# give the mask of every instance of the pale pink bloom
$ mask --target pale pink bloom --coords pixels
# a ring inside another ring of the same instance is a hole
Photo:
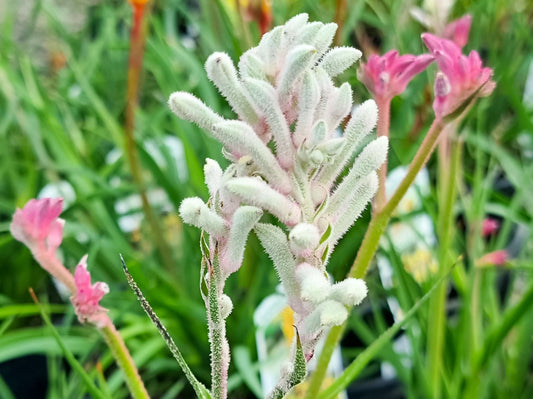
[[[493,72],[491,68],[483,67],[479,54],[475,51],[471,51],[468,56],[462,54],[461,49],[453,42],[428,33],[423,33],[422,39],[434,57],[440,70],[437,74],[435,81],[435,99],[433,105],[434,110],[437,117],[443,117],[450,114],[457,109],[471,96],[478,90],[477,97],[484,97],[490,95],[494,89],[496,84],[492,79]]]
[[[446,26],[443,33],[443,38],[453,41],[458,47],[463,48],[468,41],[469,34],[472,22],[472,15],[466,15],[453,21]]]
[[[361,67],[358,71],[358,77],[371,93],[376,100],[390,100],[395,96],[401,94],[406,88],[409,82],[418,74],[424,70],[433,61],[434,57],[428,54],[417,56],[408,54],[400,56],[397,50],[391,50],[382,56],[372,55],[369,58],[367,64],[361,63]]]
[[[503,266],[507,262],[509,258],[509,253],[505,250],[498,250],[491,252],[484,255],[475,262],[476,266],[480,267],[493,266],[491,265],[499,266]]]
[[[99,305],[99,302],[105,294],[109,292],[108,284],[101,282],[97,282],[91,285],[91,277],[87,267],[87,254],[80,261],[76,268],[74,277],[77,292],[71,297],[71,301],[74,306],[76,314],[81,323],[88,322],[92,323],[99,327],[103,327],[108,322],[107,310]]]
[[[11,232],[14,238],[22,242],[34,252],[43,249],[47,252],[53,254],[62,242],[62,237],[64,220],[58,218],[62,210],[63,202],[63,198],[44,198],[42,199],[32,199],[26,203],[23,209],[17,209],[13,217],[10,227]]]
[[[486,237],[491,235],[497,231],[500,225],[500,223],[495,219],[488,217],[483,220],[482,225],[482,237]]]

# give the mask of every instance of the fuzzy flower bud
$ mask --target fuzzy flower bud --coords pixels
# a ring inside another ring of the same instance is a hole
[[[231,313],[233,309],[233,304],[230,298],[226,294],[222,294],[220,298],[219,297],[220,305],[220,314],[223,319],[226,319]]]
[[[314,250],[317,246],[319,242],[320,236],[318,229],[315,225],[307,223],[300,223],[293,228],[289,234],[289,240],[291,249],[295,255],[305,257],[311,256]]]
[[[216,237],[223,237],[227,232],[227,228],[226,223],[222,217],[218,215],[212,210],[198,197],[194,197],[192,198],[188,198],[183,201],[179,209],[180,216],[186,223],[191,224],[199,228]]]
[[[324,273],[315,267],[307,263],[302,263],[297,266],[296,271],[296,278],[300,285],[300,295],[303,300],[313,303],[318,304],[324,301],[330,293],[330,283]]]
[[[331,288],[328,298],[335,300],[347,306],[352,306],[359,305],[366,296],[368,291],[366,284],[364,280],[352,278],[348,278],[335,284]]]
[[[344,305],[334,300],[327,300],[318,305],[317,307],[308,317],[305,321],[305,329],[309,332],[316,332],[326,328],[341,324],[346,320],[348,313]]]

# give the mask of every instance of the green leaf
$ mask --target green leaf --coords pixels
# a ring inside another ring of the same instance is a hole
[[[48,316],[40,305],[32,289],[31,291],[32,297],[39,308],[42,318],[52,334],[58,345],[61,349],[65,358],[73,369],[78,373],[84,382],[88,391],[91,393],[92,397],[100,399],[105,399],[109,398],[97,387],[90,376],[86,372],[81,364],[77,360],[72,352],[67,348],[58,332],[52,324]]]
[[[307,372],[305,355],[304,355],[298,330],[296,330],[296,346],[294,354],[294,358],[289,372],[282,376],[273,390],[268,396],[268,399],[281,399],[285,397],[287,393],[304,380]]]
[[[192,372],[172,338],[167,331],[138,287],[128,269],[122,255],[120,255],[121,260],[128,282],[138,299],[141,305],[152,321],[165,341],[168,347],[195,391],[197,395],[200,399],[211,399],[211,394],[207,389],[196,377]]]

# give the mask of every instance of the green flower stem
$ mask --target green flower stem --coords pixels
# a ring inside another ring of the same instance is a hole
[[[442,119],[435,119],[414,158],[410,165],[407,173],[395,192],[383,208],[374,214],[368,228],[356,258],[348,275],[349,277],[362,278],[365,276],[379,245],[379,240],[395,209],[415,179],[418,173],[427,162],[435,147],[439,136],[443,128],[443,123]]]
[[[386,99],[384,100],[377,100],[378,112],[379,116],[377,124],[377,136],[379,137],[384,136],[388,138],[390,135],[389,131],[390,129],[390,109],[391,99]],[[388,164],[386,159],[378,171],[379,183],[378,190],[375,198],[374,199],[374,208],[377,212],[386,204],[386,181],[388,169]]]
[[[439,276],[445,272],[444,267],[452,261],[450,251],[453,235],[453,225],[454,215],[453,208],[457,194],[456,178],[460,165],[460,147],[458,143],[450,140],[447,134],[452,135],[454,130],[449,130],[441,143],[443,150],[439,159],[439,168],[440,174],[438,182],[439,186],[439,211],[437,229],[439,244]],[[443,284],[431,299],[429,305],[427,342],[429,386],[431,390],[430,396],[437,399],[442,396],[442,381],[441,377],[443,370],[442,360],[443,356],[446,319],[446,299],[447,285]]]
[[[110,319],[104,328],[99,329],[112,353],[117,363],[124,373],[128,387],[133,398],[136,399],[148,399],[150,398],[131,356],[122,338]]]
[[[414,181],[418,173],[427,162],[435,147],[440,134],[444,127],[442,119],[437,118],[433,122],[421,145],[409,167],[408,172],[391,198],[383,208],[374,213],[356,257],[347,277],[364,278],[370,266],[372,260],[378,248],[380,238],[384,231],[391,217],[393,212],[405,194],[407,190]],[[345,325],[339,327],[335,327],[330,331],[315,370],[311,378],[310,384],[314,387],[321,386],[327,370],[331,355],[334,349],[342,336]],[[318,391],[312,391],[310,388],[305,399],[317,398]]]
[[[321,389],[330,359],[337,344],[340,340],[345,330],[346,324],[342,324],[344,325],[332,327],[327,337],[317,363],[317,367],[313,373],[306,392],[305,399],[316,398]]]

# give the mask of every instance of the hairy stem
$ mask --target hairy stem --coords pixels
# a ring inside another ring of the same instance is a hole
[[[226,331],[225,320],[221,314],[221,307],[220,298],[222,294],[224,283],[218,257],[216,254],[210,274],[207,310],[211,358],[211,370],[212,384],[211,391],[214,399],[223,399],[227,398],[227,385],[229,362],[229,348],[226,336]]]

